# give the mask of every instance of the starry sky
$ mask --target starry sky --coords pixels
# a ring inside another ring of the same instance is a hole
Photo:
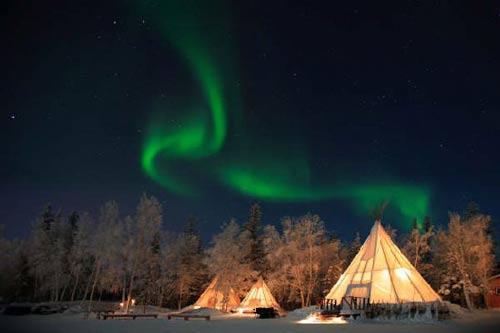
[[[164,228],[179,230],[187,216],[196,215],[207,240],[229,217],[245,223],[251,203],[258,202],[263,208],[263,224],[278,224],[282,216],[298,216],[309,212],[320,215],[328,228],[348,240],[358,231],[365,235],[372,223],[369,210],[386,199],[389,203],[384,215],[386,223],[407,232],[413,219],[429,215],[436,224],[446,224],[448,211],[462,212],[469,201],[476,201],[484,212],[493,216],[499,230],[500,164],[500,2],[401,1],[383,4],[366,1],[337,2],[241,1],[7,1],[3,29],[1,121],[0,218],[8,236],[25,236],[36,216],[47,202],[67,213],[72,210],[96,213],[105,200],[117,200],[124,214],[133,214],[142,192],[156,196],[164,206]]]

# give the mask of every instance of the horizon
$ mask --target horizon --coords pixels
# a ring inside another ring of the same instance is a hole
[[[196,222],[195,227],[200,233],[202,244],[204,248],[209,247],[212,242],[213,237],[221,231],[223,226],[233,220],[242,228],[248,223],[250,209],[253,204],[258,204],[261,209],[260,231],[262,232],[264,226],[268,225],[272,225],[276,227],[278,231],[282,231],[282,221],[287,218],[296,219],[309,214],[314,215],[318,215],[325,226],[325,230],[327,234],[334,235],[344,244],[352,242],[358,232],[363,242],[368,236],[373,225],[377,219],[368,211],[365,217],[358,217],[354,220],[359,222],[359,229],[352,229],[348,231],[341,228],[342,224],[328,221],[322,216],[311,211],[306,212],[293,215],[287,214],[283,214],[276,220],[268,221],[264,218],[266,214],[261,203],[252,202],[247,206],[246,216],[232,216],[220,222],[216,229],[201,217],[194,214],[187,215],[182,221],[177,221],[173,223],[168,223],[168,218],[163,211],[162,218],[162,230],[178,233],[182,233],[186,223],[191,218],[195,218]],[[31,221],[28,228],[18,235],[14,235],[10,234],[8,229],[4,226],[3,232],[7,239],[27,239],[32,231],[32,226],[36,223],[36,219],[40,217],[44,209],[49,205],[54,215],[61,213],[63,223],[67,223],[69,215],[75,211],[80,217],[85,213],[89,213],[94,225],[99,224],[99,210],[105,205],[104,201],[101,206],[91,209],[79,211],[71,209],[62,209],[49,203],[43,206],[37,214]],[[401,223],[394,219],[394,214],[392,214],[392,218],[384,216],[385,210],[381,219],[382,226],[389,227],[396,232],[396,239],[392,239],[397,243],[402,237],[411,233],[410,222]],[[456,213],[463,216],[467,208],[466,206],[462,211],[448,211],[446,220],[440,221],[435,219],[431,216],[425,216],[431,218],[431,224],[435,227],[434,231],[440,228],[446,229],[449,222],[449,214]],[[130,211],[125,212],[121,209],[120,202],[116,202],[120,211],[120,219],[122,220],[128,216],[134,218],[136,211],[136,206]],[[499,255],[499,247],[498,245],[499,235],[496,231],[496,219],[492,218],[492,225],[494,232],[493,236],[496,243],[496,248],[495,252]],[[490,215],[479,210],[482,215],[490,216]],[[388,203],[386,208],[390,211],[390,203]],[[164,212],[164,204],[160,201]],[[418,224],[419,228],[422,226],[421,221]],[[469,203],[477,204],[474,201]]]

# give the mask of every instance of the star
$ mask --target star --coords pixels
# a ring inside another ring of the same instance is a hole
[[[13,120],[16,119],[16,115],[12,114],[8,117]]]

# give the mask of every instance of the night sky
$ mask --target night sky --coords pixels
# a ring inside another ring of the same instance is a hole
[[[253,201],[261,204],[264,224],[278,224],[283,216],[298,216],[309,212],[320,215],[328,228],[347,240],[357,231],[366,236],[373,221],[368,212],[379,202],[389,200],[384,222],[407,232],[414,217],[430,216],[436,224],[447,224],[449,210],[462,212],[469,201],[477,201],[483,212],[492,215],[499,231],[500,171],[500,3],[496,1],[398,1],[391,4],[371,1],[336,2],[242,1],[9,1],[3,11],[1,114],[0,223],[5,224],[8,237],[26,236],[32,222],[47,202],[64,211],[88,211],[97,214],[100,205],[111,198],[119,203],[123,214],[133,214],[142,192],[156,196],[164,206],[164,228],[178,230],[189,215],[198,216],[205,240],[232,216],[244,224]]]

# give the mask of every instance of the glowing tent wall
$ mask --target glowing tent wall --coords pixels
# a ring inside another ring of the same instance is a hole
[[[224,311],[227,311],[234,307],[237,307],[240,303],[240,299],[236,294],[227,281],[222,281],[217,275],[211,282],[204,292],[194,304],[195,307],[205,307],[212,308]]]
[[[386,303],[419,302],[426,302],[441,301],[440,297],[430,286],[394,243],[381,225],[380,221],[377,220],[371,230],[370,234],[356,256],[326,297],[326,299],[334,299],[339,303],[343,296],[352,296],[370,298],[371,303],[381,302]]]
[[[258,281],[255,283],[239,306],[239,308],[246,309],[254,309],[258,307],[273,307],[279,309],[280,307],[268,287],[261,276]]]

